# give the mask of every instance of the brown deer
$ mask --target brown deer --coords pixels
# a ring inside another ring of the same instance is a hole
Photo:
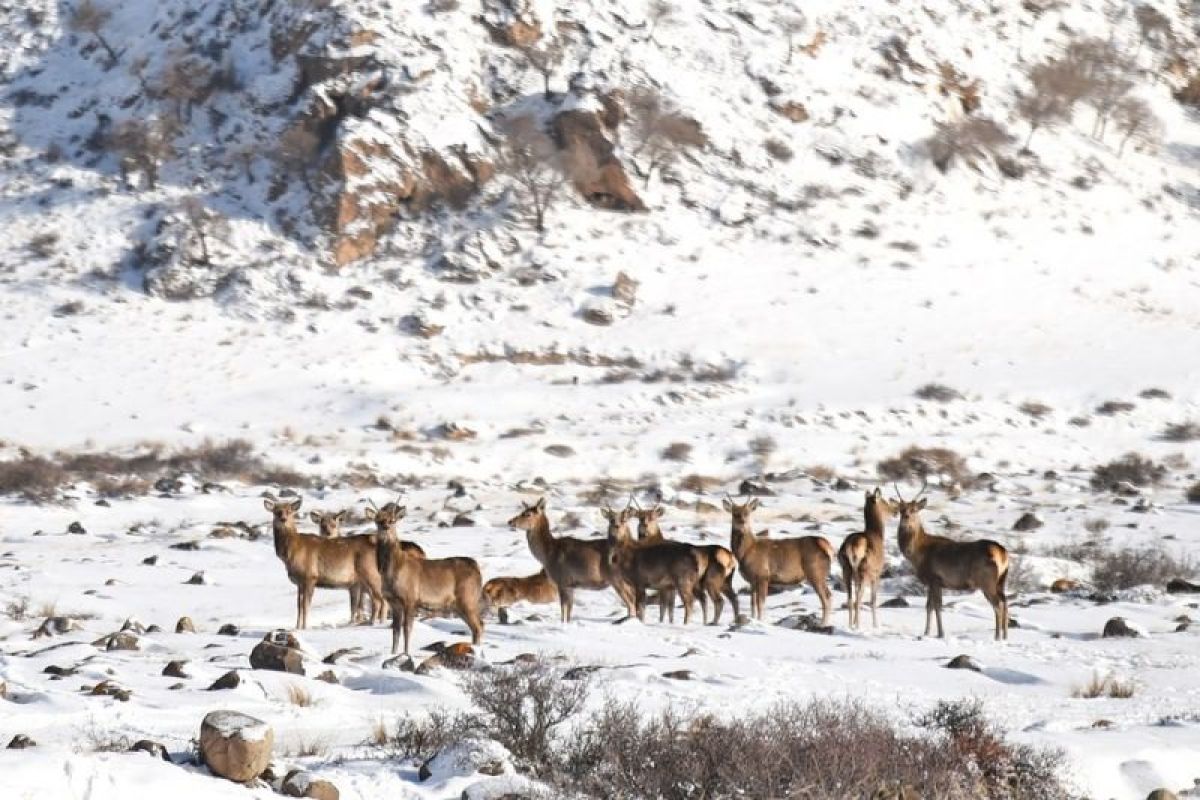
[[[598,590],[612,587],[628,608],[633,600],[626,600],[625,588],[612,583],[609,556],[610,545],[606,539],[587,540],[570,537],[556,537],[551,533],[544,496],[532,505],[522,504],[522,511],[507,522],[510,526],[525,531],[529,548],[558,590],[561,618],[562,622],[569,622],[572,614],[575,589]]]
[[[871,593],[870,604],[873,627],[877,627],[877,605],[879,584],[883,572],[885,548],[884,539],[887,520],[896,512],[893,506],[877,487],[874,492],[865,493],[864,515],[865,525],[863,531],[850,534],[843,542],[838,551],[837,557],[841,568],[848,601],[849,624],[852,629],[858,629],[860,621],[860,611],[864,586],[869,586]]]
[[[392,612],[392,653],[398,652],[402,630],[405,655],[409,653],[412,628],[419,608],[453,609],[472,632],[472,644],[478,644],[482,637],[484,626],[481,616],[482,580],[478,564],[474,559],[463,557],[429,559],[413,545],[398,539],[393,522],[377,535],[376,560],[382,579],[382,592]],[[402,518],[407,509],[398,506],[395,510],[397,519]],[[374,516],[378,524],[379,513]]]
[[[507,608],[522,600],[535,604],[548,604],[558,601],[558,590],[544,569],[534,574],[523,577],[500,577],[489,580],[483,585],[483,592],[489,606],[496,609],[501,624],[508,624]]]
[[[635,512],[630,506],[619,512],[606,506],[602,511],[608,522],[609,559],[614,587],[620,586],[630,615],[644,621],[646,590],[651,588],[671,594],[668,615],[673,624],[674,598],[677,593],[684,603],[684,625],[689,624],[694,600],[708,558],[689,545],[660,538],[654,541],[634,541],[629,533],[628,522]]]
[[[723,609],[722,593],[730,599],[735,619],[739,613],[737,596],[732,586],[732,577],[738,564],[731,551],[719,545],[690,545],[704,558],[701,582],[702,591],[698,593],[704,620],[707,624],[718,624]],[[635,515],[638,520],[638,541],[647,543],[667,541],[658,523],[666,511],[659,502],[651,509],[643,509],[634,501]],[[668,588],[659,591],[660,623],[667,609],[673,610],[674,594],[672,589]],[[708,600],[712,600],[714,612],[710,623],[708,617]]]
[[[731,549],[737,559],[740,573],[751,586],[751,613],[757,619],[764,620],[767,591],[770,585],[794,585],[807,581],[818,595],[822,609],[822,625],[828,625],[831,605],[831,592],[828,585],[828,578],[834,553],[832,545],[822,537],[809,536],[781,539],[768,539],[765,530],[756,535],[751,529],[750,514],[759,507],[759,498],[753,498],[745,504],[737,504],[727,496],[723,502],[724,508],[732,514]]]
[[[347,514],[347,510],[342,510],[335,512],[324,512],[315,510],[310,512],[310,518],[314,523],[318,525],[319,535],[325,538],[337,538],[340,534],[340,526]]]
[[[264,500],[264,507],[271,512],[275,552],[285,566],[289,579],[297,588],[297,629],[306,629],[313,593],[316,588],[345,588],[350,590],[351,623],[357,622],[361,603],[361,591],[369,594],[374,604],[371,622],[379,621],[383,606],[379,574],[375,561],[376,537],[372,534],[331,539],[297,533],[297,520],[302,498],[287,501],[268,496]]]
[[[930,635],[933,619],[936,615],[938,638],[944,638],[942,619],[942,590],[981,590],[993,609],[995,618],[995,640],[1008,639],[1008,610],[1005,586],[1009,567],[1008,552],[1001,544],[991,540],[957,541],[924,532],[919,513],[927,506],[923,488],[913,501],[904,501],[897,488],[898,538],[900,550],[913,567],[917,578],[927,588],[925,637]]]

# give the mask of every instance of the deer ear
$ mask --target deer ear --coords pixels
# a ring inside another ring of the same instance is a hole
[[[540,497],[533,507],[533,510],[541,512],[545,510],[546,504],[546,497]]]
[[[601,513],[603,517],[607,520],[611,521],[613,519],[614,513],[611,508],[606,506],[601,508]]]
[[[345,508],[334,515],[335,521],[342,522],[346,517],[348,512]]]
[[[273,512],[276,506],[276,502],[270,498],[264,498],[263,503],[265,509],[269,511]]]
[[[746,506],[747,510],[751,511],[756,510],[759,506],[760,502],[759,498],[755,497],[748,502]]]
[[[926,507],[927,503],[927,498],[922,498],[916,503],[916,507],[917,511],[922,510]]]
[[[723,498],[722,502],[723,508],[727,511],[733,512],[734,505],[729,498]]]
[[[882,494],[881,490],[878,486],[874,491],[874,495],[875,499],[882,499]]]
[[[297,497],[293,502],[292,500],[291,506],[294,511],[298,511],[302,504],[302,497]]]
[[[653,519],[659,519],[663,517],[665,513],[665,508],[660,505],[655,507],[650,513]]]
[[[322,514],[316,511],[311,511],[309,515],[311,520],[315,523],[320,524],[322,520]]]
[[[397,508],[397,519],[402,518],[406,516],[407,512],[407,506],[401,506]]]

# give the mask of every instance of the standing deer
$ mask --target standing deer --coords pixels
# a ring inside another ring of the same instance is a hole
[[[864,586],[869,586],[871,593],[870,604],[873,627],[877,627],[877,605],[879,584],[883,572],[885,548],[884,539],[887,519],[896,512],[892,504],[884,498],[879,488],[866,494],[864,508],[865,530],[848,535],[838,550],[838,557],[848,598],[849,625],[853,629],[858,629],[860,621],[860,610]]]
[[[722,593],[730,599],[735,619],[739,613],[737,596],[732,586],[732,577],[738,564],[731,551],[719,545],[689,545],[703,558],[701,584],[702,591],[698,593],[705,623],[716,625],[721,617],[724,603]],[[634,500],[635,514],[638,520],[638,542],[650,543],[667,541],[662,532],[659,521],[666,510],[658,503],[652,508],[643,510]],[[668,609],[673,611],[674,593],[671,588],[659,590],[660,622]],[[714,612],[710,623],[708,617],[708,600],[712,600]]]
[[[1008,627],[1008,610],[1005,587],[1009,566],[1008,551],[997,542],[990,540],[957,541],[924,532],[919,513],[927,506],[923,488],[913,501],[906,501],[897,493],[899,547],[914,569],[917,578],[927,588],[925,637],[930,635],[933,619],[936,615],[938,638],[944,638],[942,619],[942,594],[944,589],[973,591],[979,589],[993,608],[995,619],[994,638],[998,640],[1007,639]]]
[[[483,592],[489,606],[496,609],[501,624],[508,624],[507,608],[522,600],[535,604],[548,604],[558,601],[558,590],[544,569],[534,574],[523,577],[499,577],[488,580],[483,587]]]
[[[612,583],[609,556],[610,545],[605,539],[587,540],[570,537],[556,537],[551,533],[544,496],[531,506],[522,502],[522,511],[507,523],[512,527],[526,531],[527,542],[532,554],[543,567],[558,591],[562,622],[569,622],[572,614],[575,589],[598,590],[612,587],[628,608],[633,600],[627,600],[624,587]]]
[[[297,518],[302,498],[286,501],[269,496],[264,499],[264,507],[271,512],[275,552],[285,566],[289,579],[297,588],[297,629],[307,628],[308,614],[315,588],[345,588],[350,590],[351,623],[357,622],[363,590],[370,595],[375,605],[371,621],[381,620],[382,598],[379,573],[374,558],[376,538],[373,534],[330,539],[297,533]]]
[[[751,586],[751,615],[760,620],[764,619],[768,588],[771,584],[794,585],[807,581],[818,595],[822,609],[822,625],[828,625],[831,605],[831,592],[828,585],[828,578],[834,553],[832,545],[822,537],[809,536],[783,539],[768,539],[765,531],[757,535],[751,530],[750,515],[759,505],[759,498],[753,498],[745,504],[737,504],[727,497],[723,501],[724,508],[731,513],[731,548],[737,560],[740,573]]]
[[[398,653],[402,633],[405,654],[409,653],[412,628],[419,608],[453,609],[470,629],[473,645],[481,641],[484,625],[481,617],[482,581],[479,565],[474,559],[463,557],[429,559],[416,546],[397,538],[394,519],[377,534],[376,560],[382,580],[382,592],[392,612],[392,654]],[[397,506],[394,510],[396,519],[403,517],[406,508]],[[376,523],[386,507],[375,514]]]
[[[629,616],[644,620],[646,588],[654,588],[660,592],[667,591],[671,597],[669,617],[673,624],[673,598],[678,593],[684,605],[684,624],[689,624],[694,597],[708,559],[689,545],[662,539],[646,542],[635,542],[630,535],[627,522],[633,515],[633,509],[628,507],[618,512],[606,506],[602,511],[608,521],[609,561],[611,565],[614,587],[620,586],[629,611]]]
[[[315,510],[310,512],[310,518],[318,527],[320,536],[327,538],[337,538],[340,534],[340,526],[348,511],[344,509],[336,512],[324,512]]]

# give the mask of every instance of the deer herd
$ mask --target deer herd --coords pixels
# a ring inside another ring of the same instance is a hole
[[[301,498],[278,499],[268,495],[263,504],[271,512],[275,551],[297,591],[297,628],[305,629],[315,588],[347,589],[352,623],[384,621],[385,605],[391,616],[392,652],[408,652],[417,611],[457,614],[469,628],[474,645],[482,639],[484,609],[495,609],[502,624],[507,622],[507,608],[521,601],[537,604],[559,603],[563,623],[571,620],[576,590],[614,590],[629,615],[642,620],[651,590],[659,602],[659,621],[674,620],[675,600],[682,601],[684,624],[690,623],[695,600],[699,600],[703,622],[716,625],[728,598],[735,619],[739,616],[737,595],[732,582],[736,570],[750,586],[751,617],[763,621],[769,587],[809,584],[821,601],[821,626],[828,625],[832,604],[829,576],[835,557],[834,547],[822,536],[772,538],[766,530],[754,531],[750,520],[759,503],[758,497],[741,504],[728,497],[722,503],[731,516],[730,546],[690,544],[665,538],[659,523],[666,509],[660,504],[644,509],[631,498],[625,509],[602,508],[608,535],[597,540],[553,535],[543,498],[522,508],[507,524],[525,532],[529,549],[543,569],[530,576],[493,578],[484,584],[478,562],[468,557],[430,558],[418,544],[400,539],[396,528],[408,510],[394,501],[377,508],[370,500],[366,516],[377,526],[374,534],[340,535],[346,512],[309,514],[320,531],[316,536],[297,531]],[[992,540],[957,541],[924,532],[919,513],[926,507],[923,488],[914,500],[886,499],[878,488],[864,496],[864,529],[848,536],[836,553],[847,595],[850,628],[859,628],[863,592],[869,589],[872,625],[877,626],[878,589],[884,570],[886,524],[896,515],[898,548],[926,589],[926,636],[930,636],[935,617],[938,637],[943,637],[942,590],[980,590],[995,611],[995,639],[1007,639],[1008,613],[1005,586],[1009,565],[1006,548]],[[631,533],[630,522],[637,519],[637,537]]]

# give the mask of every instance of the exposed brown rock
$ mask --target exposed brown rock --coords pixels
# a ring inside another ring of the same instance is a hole
[[[239,712],[222,710],[209,713],[202,722],[200,734],[200,751],[205,763],[213,773],[233,781],[245,783],[259,776],[267,767],[271,757],[274,740],[273,730],[264,722]]]
[[[587,163],[586,169],[576,164],[571,171],[575,188],[592,205],[610,210],[645,211],[646,206],[631,186],[626,172],[614,153],[614,143],[609,139],[601,113],[580,109],[570,109],[555,115],[553,122],[553,131],[559,148],[570,154],[573,149],[584,156]]]

